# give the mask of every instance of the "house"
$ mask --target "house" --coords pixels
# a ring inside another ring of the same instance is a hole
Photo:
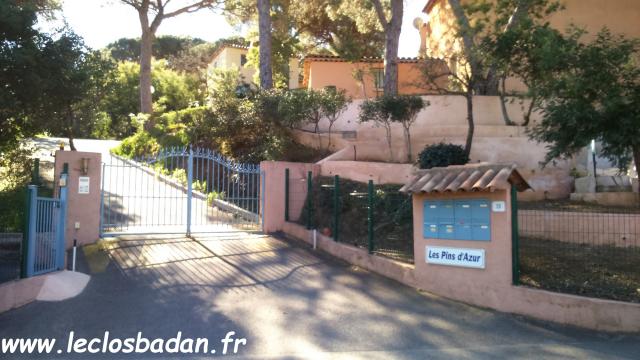
[[[256,73],[256,69],[247,65],[247,57],[249,50],[249,46],[242,44],[229,42],[222,45],[216,50],[209,65],[209,71],[216,69],[229,69],[234,68],[238,69],[243,82],[250,84],[254,84],[254,76]],[[299,75],[300,73],[299,60],[295,58],[291,58],[289,62],[289,89],[299,88]]]
[[[302,88],[319,90],[331,86],[345,90],[347,95],[355,99],[371,98],[382,94],[384,85],[384,64],[382,58],[364,58],[356,62],[352,62],[337,56],[319,55],[311,55],[304,58]],[[406,94],[421,95],[435,93],[432,89],[420,80],[422,76],[422,68],[425,60],[418,58],[398,58],[398,94]]]

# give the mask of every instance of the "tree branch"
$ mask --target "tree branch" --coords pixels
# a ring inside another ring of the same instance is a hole
[[[369,0],[371,1],[373,5],[378,18],[382,26],[385,30],[389,25],[389,23],[386,18],[383,7],[380,0]]]
[[[189,13],[197,11],[201,9],[216,6],[220,4],[220,1],[216,0],[203,0],[192,4],[168,13],[164,14],[163,18],[168,18],[176,16],[183,13]]]

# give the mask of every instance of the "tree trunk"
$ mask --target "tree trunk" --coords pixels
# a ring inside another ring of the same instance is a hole
[[[330,121],[328,129],[328,143],[327,150],[331,151],[331,142],[332,138],[331,137],[332,131],[332,127],[334,123],[334,121]]]
[[[471,25],[460,0],[448,0],[449,4],[456,19],[457,24],[460,28],[463,45],[463,50],[464,56],[469,65],[471,73],[470,77],[475,80],[476,80],[481,72],[481,63],[475,52],[475,44],[472,35]],[[472,87],[479,95],[483,90],[479,88],[480,83],[474,82],[475,86]]]
[[[143,30],[141,41],[140,58],[140,77],[139,81],[140,93],[140,113],[151,114],[152,112],[151,72],[152,48],[154,35],[148,28]],[[145,123],[145,129],[149,130],[147,126],[150,122]]]
[[[76,122],[74,121],[74,117],[72,107],[69,103],[67,106],[66,123],[66,131],[69,142],[70,149],[71,151],[75,151],[77,150],[74,143],[74,131],[76,128]]]
[[[475,128],[474,124],[473,109],[473,92],[470,87],[467,91],[466,95],[467,109],[467,115],[468,129],[465,146],[464,150],[467,157],[470,157],[471,150],[474,133]]]
[[[507,110],[506,103],[506,95],[505,97],[506,89],[505,83],[506,81],[504,77],[501,79],[502,89],[498,93],[500,100],[501,109],[504,121],[507,126],[512,126],[516,124],[511,120]]]
[[[412,163],[412,149],[410,133],[410,125],[408,126],[403,125],[404,135],[406,146],[408,163]]]
[[[384,95],[396,95],[398,92],[398,59],[399,39],[401,31],[403,12],[403,0],[391,0],[391,20],[385,30],[385,34],[384,79]]]
[[[389,160],[390,162],[394,162],[394,160],[392,146],[391,128],[389,123],[385,124],[385,127],[387,142],[389,150]]]
[[[273,88],[272,66],[271,64],[272,52],[271,35],[270,0],[258,0],[259,34],[259,65],[260,85],[262,89],[269,89]]]
[[[537,102],[537,97],[535,96],[534,95],[531,99],[531,103],[530,103],[527,111],[524,117],[524,121],[522,125],[524,126],[528,126],[530,122],[532,112],[536,102]]]
[[[633,156],[636,170],[636,175],[640,180],[640,145],[637,145],[632,147]]]

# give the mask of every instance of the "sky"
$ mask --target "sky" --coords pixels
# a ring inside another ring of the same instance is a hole
[[[76,33],[83,37],[87,45],[93,48],[101,48],[117,39],[125,37],[132,38],[140,37],[141,32],[136,11],[129,6],[123,4],[116,0],[63,0],[63,14],[67,22]],[[230,26],[221,15],[209,10],[202,10],[196,13],[182,14],[173,18],[165,19],[159,27],[157,35],[171,35],[196,37],[212,42],[220,38],[224,38],[236,34],[241,34],[241,30]],[[413,57],[417,55],[419,44],[419,34],[412,24],[414,18],[420,15],[426,0],[405,0],[405,7],[399,53],[400,57]],[[50,24],[41,26],[45,29],[55,26]]]

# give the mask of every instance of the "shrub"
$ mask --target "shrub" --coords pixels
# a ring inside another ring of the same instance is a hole
[[[33,149],[18,146],[0,153],[0,232],[19,232],[23,231],[24,221],[24,212],[26,201],[26,188],[32,176],[33,162],[31,156]]]
[[[469,161],[469,157],[466,155],[463,147],[459,145],[440,143],[433,145],[428,145],[419,153],[418,157],[419,167],[422,169],[429,169],[435,167],[445,167],[451,165],[464,165]]]
[[[156,153],[160,148],[160,146],[155,138],[145,131],[140,131],[133,135],[123,140],[119,146],[113,150],[114,154],[129,158],[134,158]]]

